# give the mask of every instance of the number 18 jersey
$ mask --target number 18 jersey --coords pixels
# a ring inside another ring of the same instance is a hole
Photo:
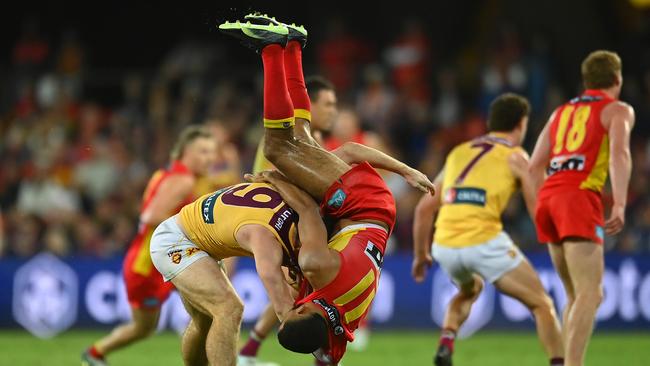
[[[558,108],[550,125],[549,136],[551,149],[550,160],[547,169],[548,176],[541,191],[540,196],[550,194],[558,189],[585,189],[600,193],[607,178],[609,159],[609,141],[607,132],[601,122],[600,116],[604,107],[614,100],[598,90],[587,90],[580,96],[575,98]]]
[[[182,226],[189,239],[198,247],[206,252],[213,258],[218,260],[234,256],[253,256],[250,252],[242,248],[236,240],[236,234],[242,226],[250,224],[260,225],[270,230],[282,245],[285,256],[285,265],[294,264],[297,252],[296,245],[296,227],[298,216],[282,199],[280,195],[267,184],[261,183],[242,183],[207,194],[182,208],[179,215]]]
[[[509,167],[508,158],[513,152],[522,150],[501,137],[496,132],[456,146],[448,155],[445,164],[442,191],[442,206],[437,217],[434,241],[437,245],[448,247],[464,247],[482,244],[497,236],[502,230],[501,215],[511,196],[517,189],[518,182]]]

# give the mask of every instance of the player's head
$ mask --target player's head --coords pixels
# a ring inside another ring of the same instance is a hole
[[[216,142],[211,133],[206,129],[200,126],[188,126],[182,131],[171,152],[170,156],[172,160],[179,160],[189,168],[195,175],[203,175],[207,174],[211,166],[214,164],[216,156]]]
[[[623,82],[622,75],[622,63],[620,57],[614,52],[603,50],[598,50],[591,53],[586,57],[581,66],[581,71],[584,87],[588,89],[613,89],[616,97],[620,94],[621,87]]]
[[[488,120],[488,130],[491,132],[499,132],[513,134],[519,145],[523,142],[527,129],[528,121],[528,117],[530,110],[530,105],[528,101],[525,97],[512,93],[505,93],[496,98],[490,105]]]
[[[358,134],[361,130],[361,121],[359,115],[352,108],[346,107],[341,108],[332,131],[332,135],[344,142],[352,140],[356,134]]]
[[[317,305],[310,301],[295,308],[288,313],[279,328],[277,336],[280,344],[285,348],[291,351],[299,353],[312,353],[321,348],[326,348],[329,342],[328,325]]]
[[[317,76],[313,76],[306,79],[306,86],[311,102],[312,125],[313,129],[323,131],[329,131],[337,114],[337,98],[333,84],[324,78]]]

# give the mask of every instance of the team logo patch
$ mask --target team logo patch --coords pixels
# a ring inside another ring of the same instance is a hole
[[[283,128],[286,128],[284,129],[291,127],[291,122],[284,122],[283,124]]]
[[[192,248],[187,248],[185,254],[188,258],[192,256],[198,252],[200,251],[200,249],[195,247],[190,247]]]
[[[160,305],[160,301],[155,297],[148,297],[143,300],[143,305],[147,307],[155,307]]]
[[[182,256],[182,250],[178,249],[174,249],[176,250],[172,250],[167,253],[168,256],[174,264],[178,264],[181,262]]]
[[[444,198],[444,202],[448,204],[467,204],[479,206],[486,206],[486,192],[484,189],[467,187],[462,188],[451,188],[446,191]]]
[[[334,193],[328,201],[327,204],[328,206],[336,209],[340,208],[343,204],[347,196],[343,190],[339,188]]]
[[[509,254],[507,255],[514,259],[517,255],[517,253],[515,249],[509,249],[507,254]]]

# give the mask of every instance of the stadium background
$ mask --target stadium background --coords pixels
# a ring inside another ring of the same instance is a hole
[[[637,121],[632,140],[633,169],[625,232],[607,240],[610,310],[601,310],[601,328],[647,331],[650,321],[650,41],[650,2],[642,0],[602,0],[542,1],[490,0],[362,5],[349,2],[261,3],[254,5],[191,3],[70,4],[50,2],[42,5],[15,3],[0,32],[0,272],[3,279],[0,288],[0,334],[24,327],[45,337],[70,328],[105,328],[126,316],[118,275],[121,257],[136,228],[140,197],[150,173],[164,165],[177,132],[190,123],[209,123],[224,147],[214,173],[225,180],[249,171],[261,132],[261,70],[258,58],[215,30],[217,23],[234,19],[251,10],[266,10],[282,19],[304,23],[311,33],[305,53],[306,75],[324,75],[336,85],[341,110],[353,110],[362,129],[375,136],[385,150],[432,176],[440,169],[445,154],[454,144],[484,133],[486,111],[490,101],[505,90],[527,95],[532,105],[531,125],[525,146],[529,150],[553,108],[580,91],[579,63],[589,51],[602,47],[618,51],[624,63],[624,86],[621,98],[636,107]],[[413,207],[420,196],[398,179],[388,178],[398,203],[398,221],[387,261],[395,292],[390,299],[392,317],[382,323],[380,314],[374,316],[379,327],[436,329],[435,299],[445,297],[433,275],[423,287],[416,287],[408,277]],[[520,200],[515,200],[503,217],[514,239],[548,275],[545,284],[561,303],[545,249],[536,242],[532,225]],[[493,307],[487,320],[474,327],[533,329],[527,316],[509,314],[506,305],[492,294]],[[258,303],[257,285],[244,285],[248,302]],[[35,287],[33,282],[49,275],[56,282]],[[90,304],[107,311],[104,317],[93,315]],[[100,288],[89,295],[90,283]],[[251,263],[243,263],[244,276]]]

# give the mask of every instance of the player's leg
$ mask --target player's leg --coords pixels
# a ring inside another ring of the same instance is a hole
[[[272,305],[268,304],[258,319],[249,335],[249,339],[239,352],[238,365],[245,366],[262,365],[266,366],[277,365],[272,363],[262,363],[257,361],[257,355],[261,345],[265,338],[271,333],[278,323],[278,319]]]
[[[243,312],[243,304],[217,262],[210,257],[204,257],[197,260],[171,280],[185,300],[194,308],[212,319],[206,338],[205,347],[207,358],[211,365],[223,365],[232,366],[236,364],[236,348]],[[191,350],[197,344],[185,346],[186,342],[193,341],[185,338],[193,335],[185,333],[183,342],[184,349]],[[191,359],[191,355],[184,355],[185,360]]]
[[[132,343],[147,337],[155,332],[160,314],[160,308],[150,309],[132,308],[131,309],[132,318],[130,322],[121,325],[115,328],[109,335],[95,343],[94,347],[100,354],[107,355],[116,350],[129,345]]]
[[[204,314],[190,304],[190,303],[183,299],[184,306],[191,318],[191,319],[183,335],[181,349],[184,362],[189,365],[208,365],[208,361],[206,351],[206,341],[209,330],[212,324],[212,318]]]
[[[595,317],[603,296],[602,289],[602,281],[604,266],[603,246],[589,241],[566,240],[563,244],[564,256],[573,286],[575,297],[572,307],[568,315],[566,326],[566,358],[568,366],[580,366],[584,364],[584,357],[588,343],[592,333]]]
[[[567,302],[562,312],[562,329],[563,339],[566,346],[568,317],[575,300],[575,293],[572,281],[569,272],[564,252],[563,245],[559,244],[551,244],[548,245],[550,256],[557,273],[563,284],[565,290]]]
[[[334,155],[317,146],[295,138],[293,125],[294,117],[294,107],[288,90],[285,69],[284,56],[284,50],[280,45],[272,44],[262,49],[262,57],[264,69],[264,111],[265,139],[264,154],[277,168],[296,184],[318,199],[322,198],[329,187],[342,175],[350,169],[349,165]],[[303,107],[308,108],[306,103]]]
[[[514,298],[520,301],[527,306],[534,316],[538,335],[547,355],[551,361],[551,365],[562,365],[564,354],[561,329],[554,306],[553,301],[543,288],[541,281],[528,261],[524,259],[515,269],[511,270],[494,282],[495,287],[501,292]]]

